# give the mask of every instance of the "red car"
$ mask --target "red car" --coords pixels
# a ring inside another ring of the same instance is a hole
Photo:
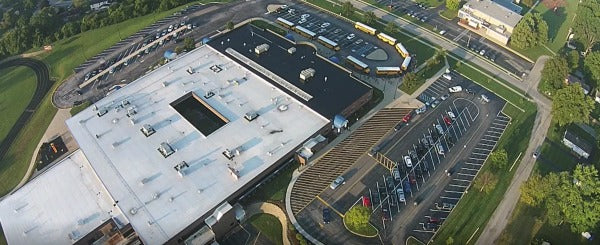
[[[371,207],[371,201],[369,197],[365,196],[364,195],[362,199],[363,205],[363,206],[368,208]]]
[[[451,119],[446,116],[444,116],[443,119],[444,121],[448,126],[452,124],[452,123]]]
[[[412,116],[411,117],[411,113],[406,114],[403,118],[402,121],[405,123],[409,122]]]

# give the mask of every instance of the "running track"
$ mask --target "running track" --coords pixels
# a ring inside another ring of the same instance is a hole
[[[12,127],[4,139],[0,144],[0,160],[4,158],[7,152],[14,141],[36,110],[41,102],[52,86],[54,82],[50,80],[48,68],[42,61],[30,58],[19,58],[7,61],[0,64],[0,71],[6,68],[20,66],[30,67],[35,72],[37,79],[37,84],[36,89],[31,100],[23,112]]]

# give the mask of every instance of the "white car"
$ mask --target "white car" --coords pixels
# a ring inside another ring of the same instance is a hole
[[[485,49],[481,49],[479,53],[480,55],[484,55],[486,52],[486,50]]]
[[[339,176],[330,184],[330,188],[333,190],[334,190],[341,185],[343,185],[345,183],[345,179],[341,176]]]
[[[441,35],[444,35],[447,31],[446,30],[442,30],[438,33]]]
[[[430,106],[435,100],[436,102],[436,97],[432,97],[427,101],[425,103],[426,106]]]
[[[453,120],[457,119],[456,118],[455,114],[451,111],[447,111],[447,115]]]
[[[452,76],[451,78],[450,74],[446,74],[446,73],[442,75],[442,77],[450,81],[451,79],[452,81]]]
[[[310,14],[302,14],[301,17],[302,19],[306,19],[311,16],[310,15]]]
[[[455,87],[450,87],[449,90],[449,92],[454,93],[460,92],[462,91],[462,87],[460,86],[453,86]]]
[[[405,201],[405,196],[403,191],[401,187],[400,187],[396,190],[397,192],[397,196],[399,201],[401,202],[405,202],[406,200]]]
[[[403,159],[405,163],[408,168],[412,168],[413,164],[412,166],[412,161],[409,156],[404,156]]]
[[[444,94],[446,95],[442,95],[440,98],[441,101],[444,101],[449,98],[450,95],[448,94]]]
[[[292,15],[295,14],[295,9],[291,8],[289,10],[288,8],[288,13]]]
[[[326,22],[322,24],[321,27],[321,28],[325,28],[331,25],[330,24],[329,22]]]
[[[351,33],[346,37],[348,40],[351,40],[355,38],[355,34]]]

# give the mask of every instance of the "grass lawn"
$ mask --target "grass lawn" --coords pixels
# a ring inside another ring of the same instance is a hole
[[[444,67],[445,63],[443,62],[439,62],[439,63],[434,65],[430,67],[425,67],[415,74],[421,79],[418,79],[418,81],[416,85],[412,87],[408,87],[404,86],[404,82],[399,86],[400,90],[408,94],[412,94],[426,82],[427,81],[425,80],[430,78],[434,75],[441,69]]]
[[[257,27],[264,29],[268,29],[280,35],[285,36],[285,35],[287,31],[283,29],[269,23],[265,21],[261,20],[255,20],[251,22],[251,24]]]
[[[259,187],[251,194],[246,198],[240,201],[246,205],[257,202],[271,202],[279,204],[283,204],[286,190],[291,179],[293,171],[298,168],[299,164],[295,161],[293,161],[286,166],[277,173],[269,180],[264,183]]]
[[[158,20],[174,13],[185,7],[185,5],[177,8],[159,13],[156,13],[128,20],[121,23],[85,32],[69,38],[55,42],[51,53],[46,53],[38,57],[49,66],[51,79],[58,81],[50,91],[54,91],[61,82],[73,73],[73,69],[84,61],[120,41],[119,32],[122,37],[129,36]],[[25,174],[34,150],[57,110],[51,103],[51,99],[52,93],[49,93],[42,101],[38,109],[21,132],[7,153],[5,158],[0,160],[0,196],[7,194],[11,189],[15,187]],[[116,32],[117,28],[121,31]]]
[[[519,49],[511,45],[508,45],[512,48],[533,60],[535,60],[542,55],[553,55],[548,49],[556,53],[564,46],[567,39],[568,30],[571,26],[577,9],[578,1],[576,0],[565,0],[565,6],[558,8],[556,12],[552,11],[552,9],[548,9],[543,3],[538,4],[531,12],[540,13],[542,17],[548,25],[548,35],[549,41],[545,46],[541,45],[525,50]]]
[[[446,9],[443,11],[439,12],[439,15],[444,18],[450,20],[456,18],[458,13],[458,10],[454,10]]]
[[[344,217],[344,223],[347,229],[354,233],[369,237],[372,237],[377,235],[377,230],[372,224],[368,223],[366,226],[362,227],[355,227],[354,225],[348,224],[347,225],[346,220]]]
[[[445,4],[445,1],[443,0],[416,0],[417,3],[422,3],[427,5],[428,7],[433,8],[437,7],[443,4]]]
[[[262,236],[266,236],[270,241],[277,245],[283,244],[282,233],[282,225],[280,221],[274,216],[269,214],[260,213],[262,214],[257,214],[249,218],[248,222],[258,230],[260,231]]]
[[[88,101],[85,101],[85,102],[77,106],[71,108],[70,110],[70,114],[73,116],[77,114],[91,105],[92,104]]]
[[[0,142],[4,139],[16,121],[30,101],[37,86],[35,73],[31,69],[24,67],[13,67],[0,70],[0,116]]]
[[[414,237],[411,236],[407,239],[406,244],[407,245],[424,245],[426,244],[422,242]]]

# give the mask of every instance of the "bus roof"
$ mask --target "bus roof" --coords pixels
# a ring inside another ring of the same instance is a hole
[[[401,71],[401,68],[399,67],[376,67],[376,70],[379,71]]]
[[[279,21],[285,24],[290,26],[294,26],[294,23],[291,22],[283,18],[279,17],[278,16],[277,21]]]
[[[319,36],[318,39],[319,40],[320,40],[333,46],[337,46],[338,44],[335,42],[323,36]]]
[[[411,56],[407,56],[404,60],[402,64],[403,67],[408,67],[409,64],[411,60]]]
[[[400,43],[400,42],[396,44],[396,47],[402,51],[403,53],[408,54],[408,52],[404,46]]]
[[[380,36],[384,38],[395,42],[397,39],[390,36],[382,32],[377,35]]]
[[[357,25],[369,30],[373,31],[374,33],[376,30],[376,29],[360,22],[355,22],[355,25]]]
[[[359,66],[365,68],[366,68],[368,67],[369,66],[356,58],[352,56],[347,56],[347,59]]]
[[[295,28],[300,31],[305,33],[306,34],[311,36],[315,36],[317,34],[301,26],[296,26]]]

